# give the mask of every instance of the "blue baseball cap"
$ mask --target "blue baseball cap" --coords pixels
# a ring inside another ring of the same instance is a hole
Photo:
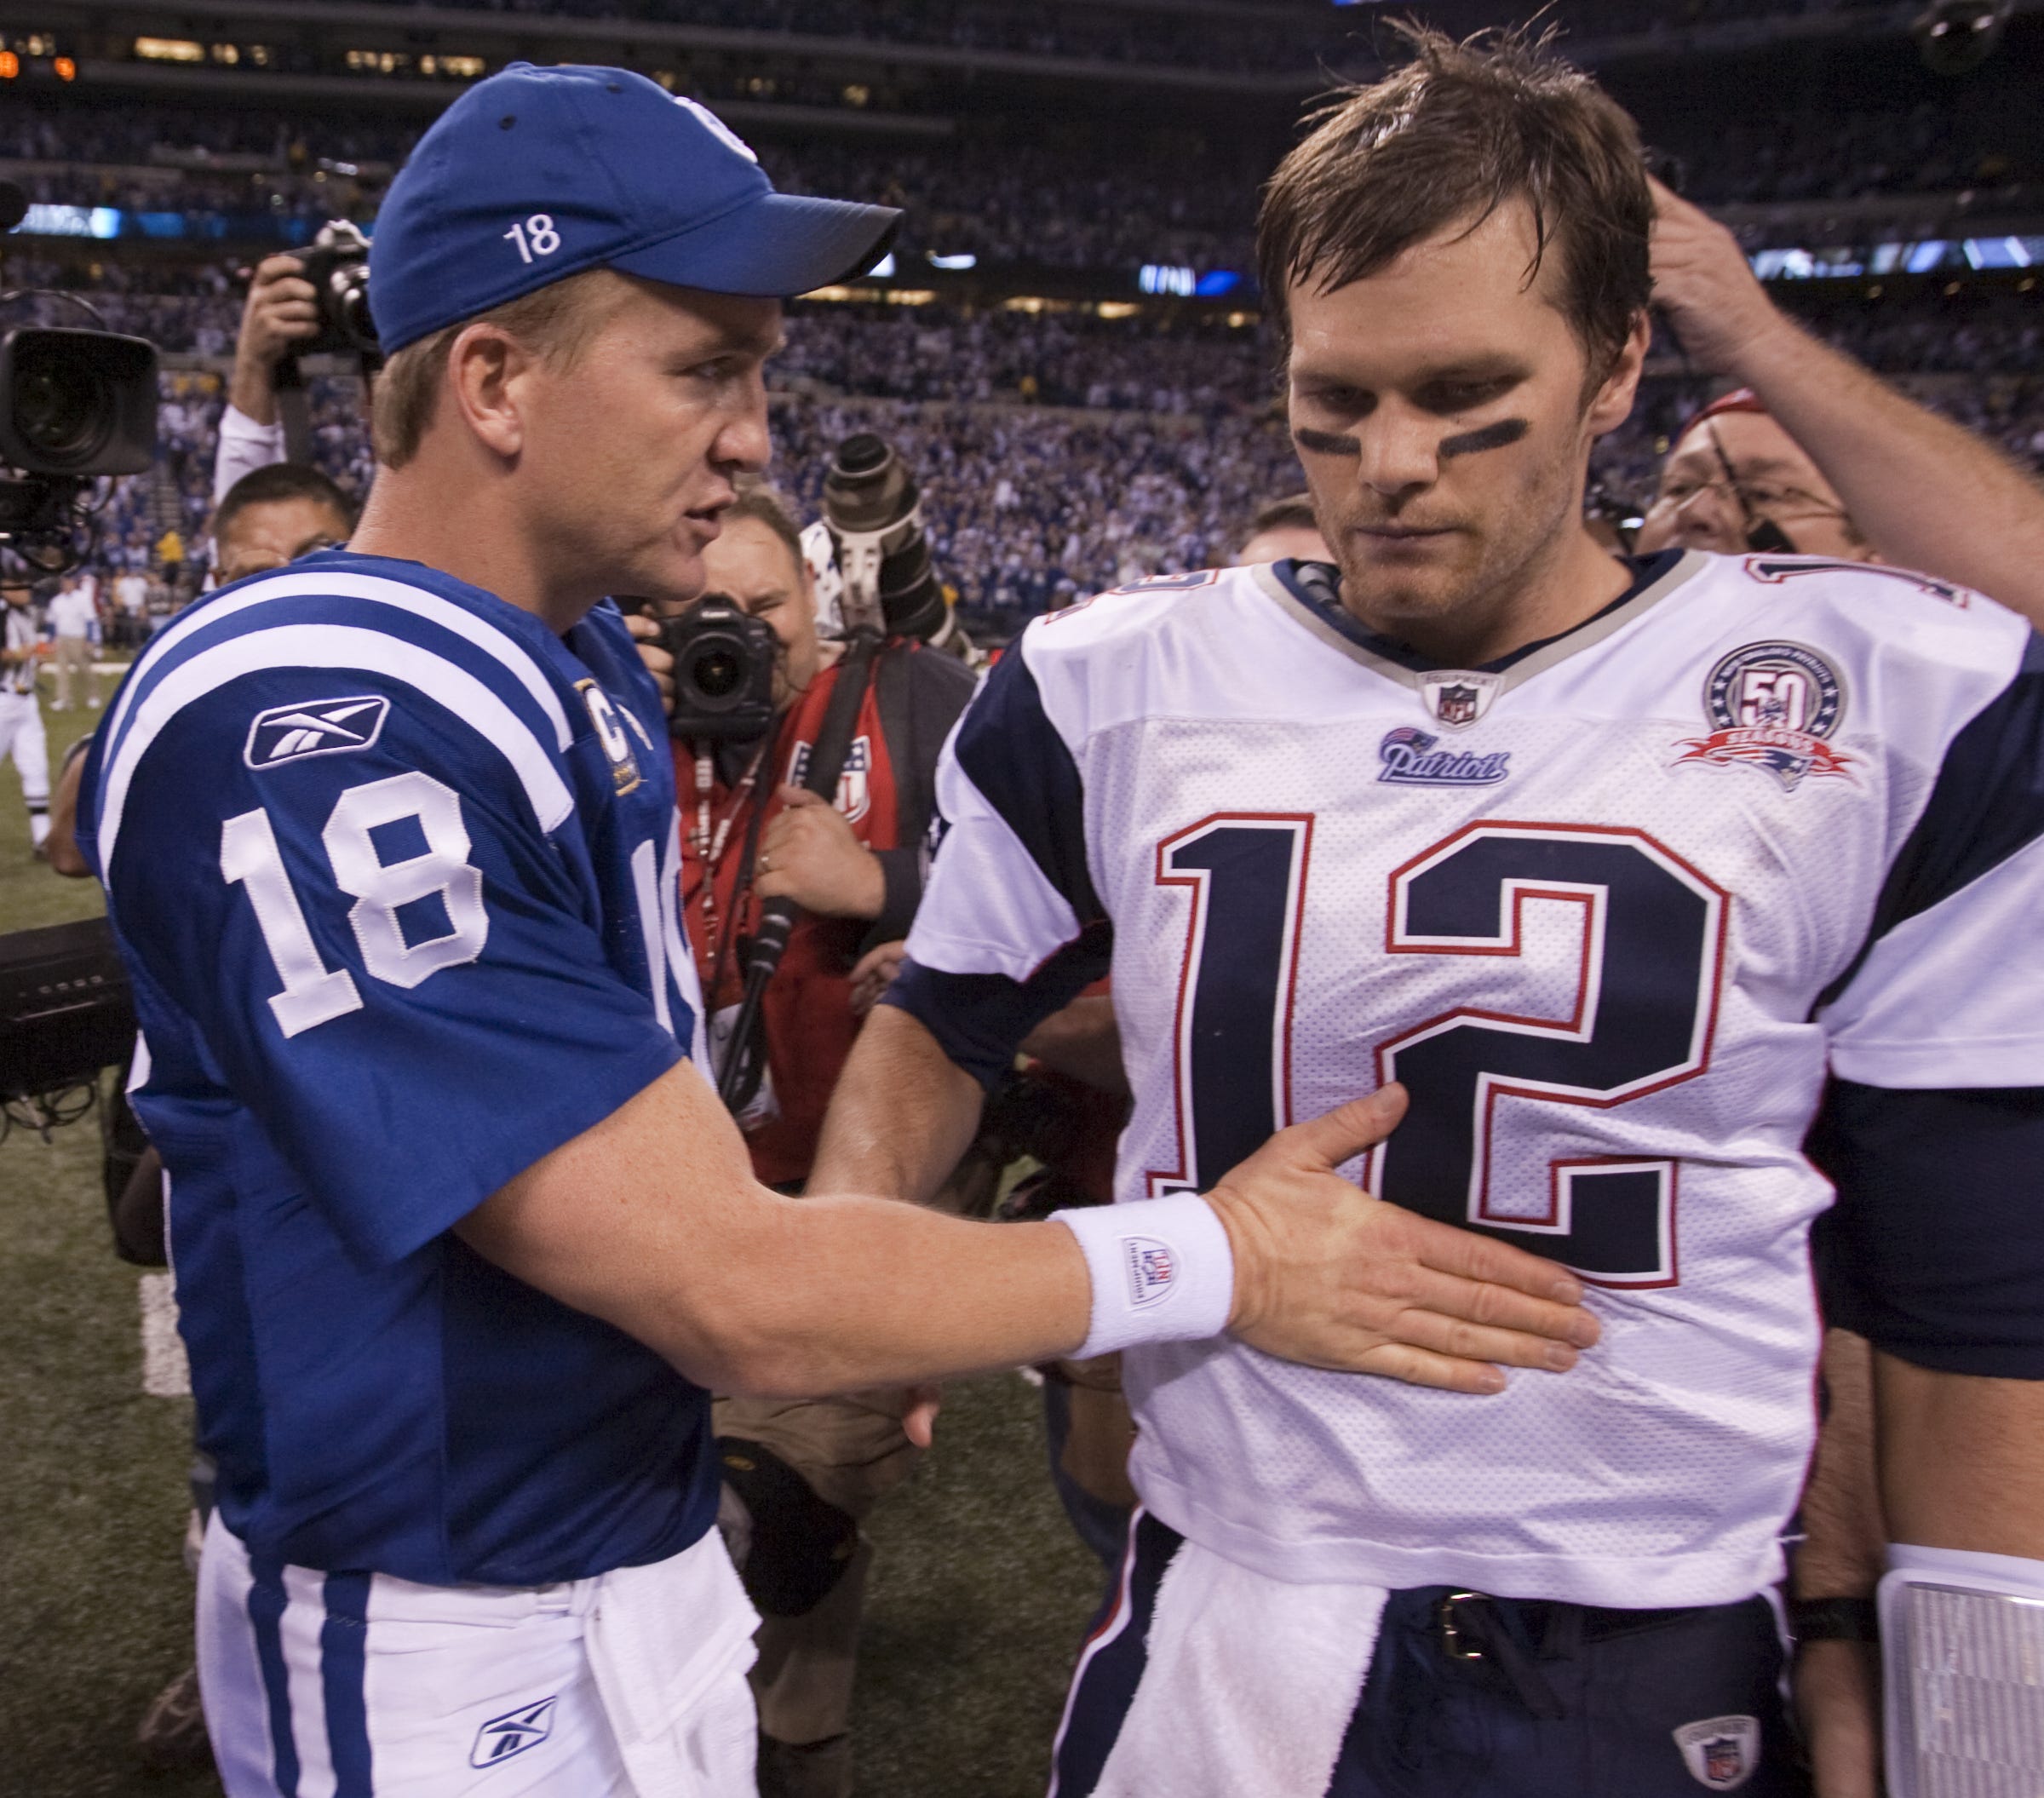
[[[902,218],[899,209],[777,193],[749,148],[708,110],[623,68],[514,63],[466,91],[429,129],[391,187],[376,221],[370,260],[371,305],[380,344],[386,353],[568,276],[601,266],[652,280],[732,295],[789,297],[864,271],[884,252]]]

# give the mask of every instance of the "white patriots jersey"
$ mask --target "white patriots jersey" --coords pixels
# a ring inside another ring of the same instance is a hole
[[[1984,808],[1980,798],[2035,706],[2040,661],[2026,624],[1992,602],[1913,574],[1799,557],[1668,554],[1592,622],[1482,671],[1430,669],[1341,612],[1326,570],[1283,565],[1157,579],[1033,623],[959,726],[939,776],[946,835],[909,945],[912,969],[933,971],[902,1002],[950,1047],[990,985],[1111,972],[1134,1108],[1117,1163],[1119,1200],[1207,1187],[1272,1133],[1396,1078],[1410,1091],[1407,1121],[1351,1174],[1393,1202],[1549,1255],[1583,1275],[1604,1337],[1566,1376],[1513,1370],[1503,1394],[1482,1399],[1283,1364],[1226,1337],[1131,1351],[1125,1378],[1140,1428],[1131,1473],[1146,1506],[1194,1541],[1276,1578],[1470,1589],[1631,1607],[1731,1602],[1771,1581],[1813,1442],[1818,1335],[1807,1238],[1832,1192],[1802,1152],[1829,1076],[1889,1089],[2044,1086],[2043,818]]]

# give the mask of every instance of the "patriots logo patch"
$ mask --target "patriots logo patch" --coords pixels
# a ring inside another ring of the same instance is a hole
[[[318,755],[367,750],[377,740],[389,709],[389,700],[379,696],[354,696],[271,708],[256,715],[244,748],[244,764],[251,769],[259,770]]]
[[[546,1741],[550,1735],[557,1694],[489,1720],[480,1726],[472,1749],[470,1766],[479,1769],[488,1768]]]

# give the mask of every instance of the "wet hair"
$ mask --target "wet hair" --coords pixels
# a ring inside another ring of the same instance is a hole
[[[1457,226],[1472,232],[1500,207],[1523,199],[1532,214],[1536,246],[1524,279],[1530,287],[1550,249],[1561,257],[1561,307],[1588,355],[1594,380],[1602,380],[1650,298],[1649,244],[1654,211],[1638,133],[1631,118],[1589,78],[1552,50],[1552,34],[1490,31],[1461,42],[1413,22],[1392,26],[1413,51],[1410,62],[1376,83],[1343,89],[1321,107],[1311,133],[1288,155],[1265,188],[1258,228],[1258,256],[1266,306],[1288,342],[1289,290],[1302,284],[1324,294],[1377,273],[1407,249]]]

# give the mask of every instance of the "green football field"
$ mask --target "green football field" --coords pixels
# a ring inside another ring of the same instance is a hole
[[[27,1798],[191,1798],[219,1791],[210,1774],[152,1775],[135,1758],[134,1726],[152,1695],[190,1661],[191,1582],[182,1564],[190,1402],[143,1391],[139,1272],[113,1256],[100,1189],[96,1123],[90,1117],[43,1139],[17,1124],[0,1144],[0,1792]],[[1042,1793],[1065,1680],[1099,1589],[1098,1567],[1070,1532],[1050,1491],[1036,1393],[1012,1374],[963,1383],[948,1392],[934,1453],[870,1524],[878,1542],[855,1715],[859,1790],[871,1798],[1013,1798]],[[30,857],[25,814],[12,763],[0,763],[0,933],[94,914],[100,906],[92,882],[61,880]],[[54,773],[66,746],[100,715],[47,714]]]

